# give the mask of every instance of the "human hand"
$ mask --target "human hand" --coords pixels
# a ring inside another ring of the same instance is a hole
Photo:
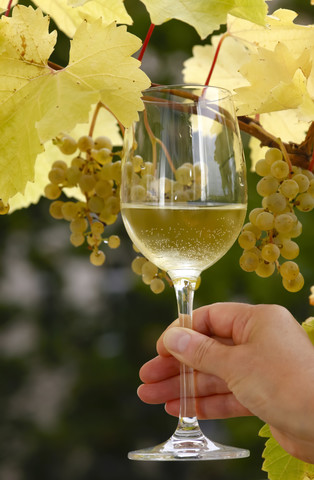
[[[222,303],[206,306],[194,311],[193,316],[194,330],[179,328],[177,320],[166,330],[157,342],[158,356],[143,366],[140,372],[140,376],[144,384],[139,387],[138,393],[141,399],[148,403],[165,403],[167,412],[173,415],[179,415],[179,360],[195,369],[196,408],[199,418],[223,418],[253,414],[270,424],[273,435],[287,452],[307,462],[314,462],[314,348],[303,329],[285,308],[275,305],[252,305],[232,303]]]

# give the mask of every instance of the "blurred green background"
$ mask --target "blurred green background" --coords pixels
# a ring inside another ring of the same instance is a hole
[[[38,205],[0,218],[0,480],[139,480],[143,479],[162,480],[177,478],[184,480],[265,480],[267,475],[261,471],[263,440],[256,435],[262,423],[254,418],[235,419],[226,421],[202,422],[204,432],[215,440],[251,449],[251,458],[241,460],[214,462],[130,462],[126,453],[131,449],[160,443],[172,434],[177,421],[165,413],[163,407],[143,405],[137,397],[138,371],[143,363],[155,355],[155,342],[161,332],[176,316],[175,292],[169,288],[161,295],[155,295],[131,272],[130,263],[135,254],[120,222],[112,229],[122,237],[122,246],[116,251],[111,251],[105,266],[99,269],[90,265],[86,248],[76,249],[70,245],[67,222],[53,220],[48,214],[49,202],[43,199]],[[299,294],[291,294],[283,290],[279,276],[264,280],[241,271],[238,265],[240,249],[237,245],[218,263],[202,275],[202,284],[196,295],[195,307],[217,301],[240,301],[252,303],[278,303],[285,306],[301,321],[314,314],[308,303],[309,288],[313,283],[313,214],[304,214],[300,216],[304,229],[300,241],[301,253],[298,261],[307,283]],[[155,30],[143,62],[143,68],[156,83],[180,83],[182,62],[190,56],[193,45],[201,43],[195,31],[187,25],[171,20]],[[149,18],[143,5],[138,0],[126,0],[125,4],[136,23],[129,29],[143,39],[149,26]],[[272,12],[277,7],[293,8],[302,13],[301,20],[307,22],[314,12],[309,0],[273,1],[269,3]],[[68,40],[61,35],[54,57],[56,63],[67,64]],[[255,190],[256,177],[249,172],[249,209],[261,205]]]

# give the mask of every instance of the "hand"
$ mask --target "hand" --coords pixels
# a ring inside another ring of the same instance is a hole
[[[255,415],[270,424],[273,435],[286,451],[302,460],[314,463],[314,349],[308,337],[302,328],[287,310],[277,305],[252,305],[232,303],[226,304],[221,303],[200,308],[193,313],[194,330],[179,328],[177,320],[166,330],[157,342],[158,356],[143,366],[140,372],[140,376],[144,384],[139,387],[138,394],[143,401],[149,403],[165,403],[167,412],[177,416],[179,412],[179,360],[195,369],[196,408],[199,418],[224,418],[247,415]]]

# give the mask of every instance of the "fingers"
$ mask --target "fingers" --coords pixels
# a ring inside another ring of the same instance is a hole
[[[170,401],[178,399],[180,395],[180,376],[178,374],[170,378],[165,379],[156,383],[149,383],[141,385],[138,389],[138,395],[142,401],[146,403],[155,404],[166,403]],[[196,397],[204,397],[219,394],[223,394],[229,392],[225,382],[217,377],[212,375],[207,375],[196,371],[194,375],[195,381],[195,393]]]
[[[205,335],[192,330],[179,327],[174,327],[165,331],[163,342],[166,349],[181,362],[195,369],[204,373],[216,375],[226,381],[228,380],[230,370],[236,368],[234,361],[236,360],[234,347],[227,346],[216,340]]]
[[[228,339],[226,338],[232,339],[234,343],[243,343],[243,336],[247,322],[251,317],[255,307],[249,304],[237,303],[217,303],[209,305],[194,310],[193,315],[193,330],[197,331],[205,335],[218,337]],[[170,355],[163,342],[164,336],[168,330],[179,325],[179,320],[177,319],[170,325],[157,341],[157,351],[160,355],[167,356]]]
[[[215,419],[223,419],[244,416],[252,416],[252,413],[242,405],[234,396],[230,391],[230,393],[213,395],[208,397],[196,397],[196,409],[198,420]],[[178,417],[180,409],[180,399],[176,399],[166,403],[165,408],[168,414]]]

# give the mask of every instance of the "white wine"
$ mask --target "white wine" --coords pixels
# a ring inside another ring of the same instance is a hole
[[[128,234],[141,253],[160,268],[168,272],[173,279],[186,277],[195,278],[204,270],[221,258],[230,248],[237,238],[242,227],[246,212],[246,205],[238,204],[185,205],[169,206],[130,204],[125,203],[121,207],[122,215]]]

